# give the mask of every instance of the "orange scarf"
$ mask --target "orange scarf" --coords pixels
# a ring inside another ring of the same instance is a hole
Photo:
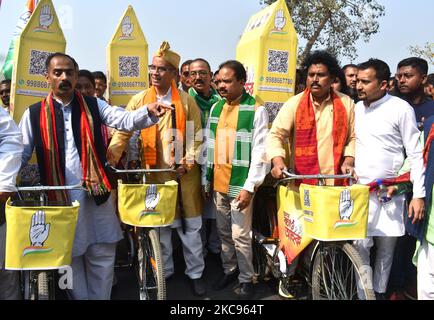
[[[157,141],[158,123],[157,125],[147,128],[141,131],[142,142],[145,164],[149,166],[157,166]],[[182,105],[179,92],[176,86],[175,81],[173,81],[171,86],[172,98],[172,104],[174,105],[176,116],[176,125],[177,133],[181,133],[181,138],[178,134],[177,140],[184,141],[186,124],[186,118],[183,105]],[[152,103],[157,102],[157,95],[156,90],[154,86],[152,86],[144,97],[143,97],[141,105],[146,105]]]
[[[97,153],[94,141],[94,123],[88,106],[81,93],[75,90],[74,95],[78,102],[80,110],[80,128],[82,145],[81,150],[77,150],[81,155],[81,163],[83,175],[82,180],[83,187],[87,189],[91,195],[96,196],[102,195],[111,191],[111,185],[100,160]],[[47,181],[49,186],[61,186],[65,184],[65,178],[60,163],[59,145],[56,128],[57,128],[54,107],[53,96],[51,92],[48,97],[42,101],[41,105],[40,120],[40,127],[44,152],[44,163]],[[68,197],[66,191],[60,192],[53,192],[49,194],[51,200],[67,201]]]
[[[311,93],[309,89],[306,89],[298,107],[296,112],[295,149],[295,173],[301,175],[316,175],[320,173],[318,154],[318,146],[316,122],[314,108],[311,99]],[[347,138],[348,124],[347,112],[339,96],[335,93],[331,91],[331,95],[333,102],[333,131],[332,129],[333,141],[334,173],[339,175],[341,172],[342,157]],[[305,180],[301,183],[312,184],[316,184],[317,180]],[[341,181],[336,180],[334,185],[342,185]]]

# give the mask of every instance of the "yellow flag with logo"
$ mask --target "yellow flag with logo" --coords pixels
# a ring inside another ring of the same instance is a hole
[[[79,208],[79,203],[75,202],[69,207],[22,207],[12,206],[9,198],[6,207],[6,224],[7,228],[6,239],[6,253],[5,268],[11,270],[45,270],[56,269],[70,265],[72,258],[72,251]]]
[[[297,188],[293,186],[279,186],[277,195],[278,215],[278,219],[279,239],[289,265],[294,259],[314,240],[306,234],[303,212],[300,203],[300,195]]]
[[[304,214],[306,233],[313,238],[324,241],[347,240],[354,240],[366,238],[367,232],[368,212],[369,206],[369,187],[361,185],[354,185],[350,187],[315,186],[302,184],[300,187],[301,204]]]
[[[12,76],[11,99],[11,114],[16,122],[19,123],[25,110],[31,105],[40,101],[48,95],[49,88],[45,78],[45,74],[46,70],[45,65],[46,60],[49,55],[56,52],[65,52],[66,41],[55,10],[51,0],[40,0],[37,6],[26,26],[17,41],[14,58],[14,68]]]
[[[118,106],[125,106],[134,95],[148,88],[149,83],[148,79],[148,44],[132,6],[129,6],[123,15],[107,49],[108,79],[108,89],[110,104]]]
[[[119,180],[118,189],[118,207],[121,221],[126,224],[139,227],[158,227],[167,226],[172,224],[175,216],[177,204],[178,183],[175,181],[169,181],[164,184],[152,184],[148,185],[138,184],[124,184]]]
[[[298,38],[290,15],[285,0],[279,0],[272,4],[251,17],[245,30],[237,46],[236,53],[236,59],[244,64],[247,72],[247,77],[246,88],[247,92],[263,103],[268,112],[270,123],[272,123],[281,107],[288,99],[294,95],[296,71]]]

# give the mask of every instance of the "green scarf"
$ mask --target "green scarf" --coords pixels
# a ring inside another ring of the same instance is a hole
[[[241,191],[248,176],[251,158],[251,149],[253,133],[256,100],[248,94],[244,93],[239,106],[239,110],[237,128],[235,143],[235,153],[233,159],[231,176],[229,186],[228,196],[236,198]],[[205,188],[207,192],[211,192],[211,183],[214,176],[214,166],[215,144],[218,122],[226,100],[224,99],[217,103],[213,109],[209,120],[210,124],[210,136],[208,140],[207,153],[207,169],[206,178],[207,182]]]
[[[190,88],[189,91],[189,95],[193,97],[195,100],[201,111],[202,127],[204,128],[206,127],[209,116],[210,111],[213,105],[222,99],[215,89],[211,87],[211,95],[209,99],[210,100],[206,100],[199,95],[194,88]]]

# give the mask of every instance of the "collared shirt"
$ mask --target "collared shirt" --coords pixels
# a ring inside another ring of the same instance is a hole
[[[122,238],[122,234],[112,201],[110,199],[100,206],[96,205],[94,200],[89,196],[87,192],[78,190],[71,190],[69,194],[71,201],[79,201],[80,207],[73,249],[73,257],[84,255],[88,246],[97,243],[113,243],[118,241]],[[103,101],[97,98],[97,102],[102,122],[107,125],[125,131],[131,131],[151,126],[158,122],[158,118],[148,115],[147,108],[141,108],[133,112],[127,112],[121,108],[113,108]],[[81,163],[74,139],[72,128],[72,121],[71,102],[64,104],[59,100],[62,109],[65,124],[64,128],[65,150],[65,185],[75,185],[80,184],[82,177],[82,170]],[[34,147],[34,140],[30,117],[30,112],[28,108],[24,113],[21,121],[19,125],[23,135],[24,149],[22,160],[24,165],[30,160]]]
[[[276,157],[281,157],[287,160],[285,147],[289,142],[289,159],[288,163],[290,169],[294,169],[295,133],[295,122],[297,109],[304,92],[302,92],[294,97],[290,98],[283,106],[273,123],[271,130],[267,138],[267,157],[270,161]],[[318,159],[321,174],[334,174],[333,141],[333,102],[330,95],[320,105],[311,99],[313,102],[317,131]],[[344,148],[343,157],[349,156],[354,157],[355,153],[354,112],[354,101],[349,97],[340,93],[336,92],[343,104],[347,112],[348,122],[348,130],[346,143]]]
[[[16,178],[20,169],[22,153],[23,151],[22,135],[18,127],[8,113],[2,108],[0,108],[0,192],[14,192],[16,189]]]
[[[425,198],[424,177],[424,168],[422,156],[422,146],[419,141],[420,133],[417,127],[415,116],[412,107],[405,101],[387,94],[367,107],[363,101],[358,102],[355,109],[356,154],[355,161],[355,170],[359,178],[359,183],[366,184],[376,179],[395,178],[403,165],[406,154],[409,160],[411,168],[410,174],[413,185],[413,198]],[[370,196],[369,205],[368,236],[402,236],[405,231],[403,216],[405,205],[405,195],[394,196],[387,204],[383,205],[379,202],[377,195],[373,192]]]
[[[356,119],[356,155],[355,168],[361,183],[365,184],[377,179],[392,178],[396,177],[404,162],[406,154],[411,164],[411,178],[413,182],[413,193],[415,198],[421,198],[425,197],[424,181],[424,169],[422,155],[422,147],[419,141],[420,133],[416,125],[416,120],[412,107],[405,101],[399,98],[388,95],[373,103],[368,107],[361,101],[357,103],[355,111]]]
[[[2,106],[4,110],[8,113],[10,113],[10,107],[8,106]]]

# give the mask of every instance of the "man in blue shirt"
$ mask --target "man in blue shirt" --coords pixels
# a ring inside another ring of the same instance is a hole
[[[434,101],[425,95],[425,87],[428,75],[428,64],[426,60],[419,58],[413,57],[402,60],[403,61],[399,62],[396,77],[398,85],[398,89],[399,97],[407,101],[414,109],[419,129],[423,130],[423,121],[434,114]]]
[[[396,75],[397,89],[397,93],[399,97],[405,100],[413,107],[416,117],[418,127],[422,132],[424,129],[424,121],[434,114],[434,101],[425,95],[425,86],[427,81],[428,67],[427,61],[420,58],[412,57],[402,60],[398,65]],[[395,253],[389,285],[389,288],[392,292],[391,299],[416,298],[416,269],[411,262],[412,255],[414,251],[416,243],[415,233],[410,229],[418,230],[418,227],[413,228],[407,223],[408,228],[405,235],[398,240]]]

